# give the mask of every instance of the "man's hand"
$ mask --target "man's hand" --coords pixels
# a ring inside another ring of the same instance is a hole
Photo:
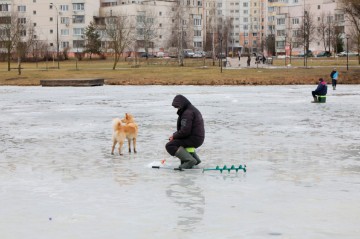
[[[169,138],[169,141],[172,141],[173,140],[173,136],[172,134]]]

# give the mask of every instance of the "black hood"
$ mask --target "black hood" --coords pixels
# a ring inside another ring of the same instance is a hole
[[[176,95],[173,100],[172,105],[173,107],[181,109],[185,108],[190,104],[192,103],[187,99],[187,98],[182,95]]]

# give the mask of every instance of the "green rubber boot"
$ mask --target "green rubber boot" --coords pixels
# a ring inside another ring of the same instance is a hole
[[[181,146],[180,146],[177,151],[176,150],[175,156],[179,158],[181,162],[181,165],[178,167],[181,169],[189,169],[193,167],[197,162],[195,158],[191,156],[191,155],[186,149]]]
[[[196,153],[197,152],[192,152],[194,153],[189,153],[191,154],[194,159],[195,157],[196,163],[195,165],[197,165],[201,163],[201,161],[199,157]]]

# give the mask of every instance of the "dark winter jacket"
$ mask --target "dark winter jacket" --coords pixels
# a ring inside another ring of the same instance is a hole
[[[320,81],[315,91],[315,94],[318,95],[326,95],[327,93],[327,86],[325,81],[321,81],[321,83]]]
[[[177,131],[173,134],[173,138],[176,139],[194,138],[198,142],[200,142],[200,146],[203,143],[205,136],[204,122],[201,114],[199,110],[194,106],[191,103],[187,98],[182,95],[176,95],[171,105],[178,109],[177,113],[179,116],[177,122]]]

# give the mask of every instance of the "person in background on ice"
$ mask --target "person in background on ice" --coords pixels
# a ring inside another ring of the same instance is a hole
[[[172,134],[169,138],[169,142],[167,143],[165,147],[167,151],[170,155],[178,157],[180,159],[181,163],[179,167],[181,169],[187,169],[191,168],[196,165],[202,162],[196,153],[189,153],[185,148],[190,147],[198,148],[203,144],[205,137],[204,121],[200,112],[187,98],[182,95],[176,95],[173,100],[172,105],[175,108],[177,108],[178,119],[177,120],[177,131]]]
[[[319,78],[319,82],[317,87],[315,91],[312,91],[312,95],[314,99],[313,103],[319,102],[318,101],[318,97],[316,96],[323,96],[327,94],[327,87],[326,82],[322,79],[324,78]]]
[[[336,90],[337,81],[339,74],[336,69],[337,68],[334,68],[330,75],[330,76],[332,80],[332,84],[333,90]]]
[[[250,67],[251,59],[250,55],[248,55],[247,64],[248,67]]]
[[[240,62],[241,56],[241,51],[239,49],[238,54],[238,58]]]

